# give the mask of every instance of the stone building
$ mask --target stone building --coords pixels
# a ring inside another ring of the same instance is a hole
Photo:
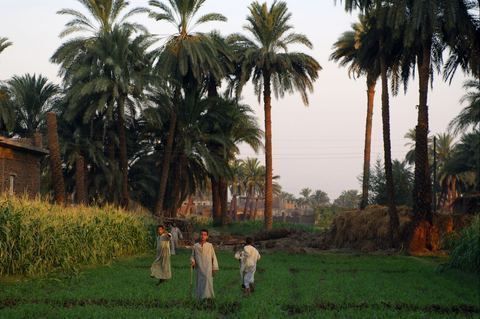
[[[27,195],[34,198],[38,193],[40,189],[40,160],[49,152],[42,148],[41,136],[38,134],[32,139],[15,139],[0,137],[0,193],[6,193],[10,195]]]

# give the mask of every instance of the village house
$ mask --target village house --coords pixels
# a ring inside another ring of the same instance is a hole
[[[41,134],[36,134],[34,138],[30,139],[13,139],[0,136],[0,193],[5,193],[9,195],[26,195],[32,198],[38,194],[40,189],[40,160],[49,152],[42,147]]]

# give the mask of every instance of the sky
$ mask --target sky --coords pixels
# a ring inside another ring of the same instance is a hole
[[[340,4],[335,5],[333,0],[286,0],[292,16],[291,22],[296,32],[305,34],[314,45],[313,50],[302,48],[292,48],[312,55],[321,65],[323,69],[315,83],[309,106],[305,108],[299,94],[288,95],[281,99],[272,101],[273,166],[275,175],[280,175],[280,183],[285,191],[298,195],[301,189],[306,187],[326,191],[332,200],[339,196],[344,189],[361,189],[358,178],[362,171],[366,105],[366,86],[364,78],[350,79],[347,70],[329,60],[333,43],[356,19],[356,14],[346,13]],[[82,9],[76,0],[0,0],[0,37],[7,37],[14,43],[0,55],[0,82],[13,76],[28,73],[41,73],[55,83],[60,83],[57,66],[49,62],[51,56],[64,40],[58,36],[69,18],[55,13],[62,8]],[[464,93],[462,85],[466,78],[459,72],[451,84],[444,83],[438,74],[429,93],[430,121],[430,132],[435,133],[445,132],[449,122],[463,108],[459,101]],[[418,81],[411,80],[407,92],[391,99],[391,126],[392,158],[403,160],[408,149],[404,135],[410,129],[415,127],[417,117],[416,106],[418,102]],[[229,20],[225,23],[211,23],[197,31],[219,30],[224,35],[243,31],[250,0],[207,0],[201,12],[221,12]],[[381,125],[380,85],[376,86],[377,93],[374,110],[372,140],[372,163],[383,156]],[[142,16],[134,19],[145,25],[149,31],[162,37],[175,31],[170,26]],[[249,85],[243,90],[243,103],[249,104],[254,110],[262,127],[264,119],[262,106]],[[257,157],[263,162],[264,153],[256,154],[246,146],[242,146],[240,158]],[[147,6],[148,0],[130,0],[131,7]]]

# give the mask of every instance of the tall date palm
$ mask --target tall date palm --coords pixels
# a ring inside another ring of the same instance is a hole
[[[211,38],[206,34],[193,31],[197,26],[210,22],[227,20],[223,15],[216,13],[209,13],[201,16],[197,14],[206,0],[175,0],[161,1],[153,0],[149,2],[151,9],[145,9],[153,19],[169,23],[175,27],[176,31],[168,37],[163,47],[159,49],[158,63],[156,68],[159,74],[163,74],[174,86],[173,106],[170,112],[169,126],[160,175],[160,182],[154,211],[156,215],[163,215],[165,195],[172,157],[178,115],[175,106],[179,104],[183,90],[185,95],[193,94],[208,72],[223,74],[222,66],[217,59],[216,48]],[[218,78],[223,77],[219,74]]]
[[[274,1],[270,7],[265,3],[254,2],[250,5],[247,23],[244,27],[250,37],[235,33],[230,40],[235,43],[241,54],[241,64],[240,87],[251,79],[259,99],[263,96],[265,117],[265,160],[266,164],[265,185],[265,229],[271,229],[273,221],[272,216],[272,180],[273,174],[272,151],[272,133],[271,102],[272,88],[276,97],[283,97],[285,93],[292,93],[297,90],[301,95],[304,104],[308,105],[308,99],[307,92],[313,92],[313,83],[318,77],[318,73],[321,69],[320,64],[312,57],[303,53],[287,51],[290,45],[302,45],[312,49],[312,44],[305,35],[292,32],[293,27],[290,23],[291,15],[288,10],[286,3],[282,1]]]
[[[367,105],[366,122],[364,152],[364,161],[362,183],[362,198],[360,202],[360,209],[364,209],[368,203],[368,195],[370,171],[371,142],[373,109],[374,105],[375,87],[380,74],[380,69],[379,60],[374,60],[374,63],[369,63],[361,60],[361,55],[359,51],[363,44],[362,40],[370,28],[368,20],[364,15],[359,15],[359,22],[352,24],[352,30],[344,32],[334,44],[334,51],[329,58],[337,62],[342,66],[349,66],[349,75],[358,76],[365,75],[367,88]]]

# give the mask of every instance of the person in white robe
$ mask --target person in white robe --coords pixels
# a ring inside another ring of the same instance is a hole
[[[235,257],[237,259],[240,261],[240,272],[242,283],[242,287],[246,295],[248,295],[255,290],[255,286],[254,281],[254,277],[258,260],[260,260],[261,256],[257,249],[253,245],[253,239],[249,237],[246,240],[246,244],[243,249],[243,250],[236,252]]]
[[[208,230],[201,230],[200,235],[200,241],[193,246],[191,257],[191,266],[195,269],[196,277],[195,294],[197,299],[203,300],[204,299],[210,299],[214,298],[213,278],[215,274],[219,269],[218,263],[213,245],[207,241],[208,239]]]
[[[170,239],[171,235],[168,233],[163,225],[159,225],[157,228],[157,239],[156,258],[151,267],[151,276],[159,280],[157,284],[158,285],[162,283],[171,278],[170,248]]]
[[[170,244],[171,250],[171,255],[175,255],[176,253],[176,248],[180,247],[179,246],[179,240],[183,239],[183,236],[181,230],[175,225],[177,224],[172,224],[171,231],[170,230],[171,235],[172,235]]]

